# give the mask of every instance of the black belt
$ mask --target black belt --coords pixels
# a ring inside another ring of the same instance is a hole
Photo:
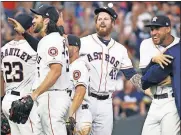
[[[67,91],[69,89],[50,89],[47,91]]]
[[[91,96],[97,98],[99,100],[105,100],[109,98],[109,95],[98,95],[94,93],[90,93]]]
[[[82,109],[88,109],[89,105],[88,107],[88,104],[82,104]]]
[[[165,94],[157,95],[155,93],[154,98],[155,99],[161,99],[168,98],[168,94],[167,93],[163,93]],[[174,97],[174,94],[172,92],[172,97]]]
[[[20,92],[15,91],[11,91],[12,96],[13,95],[20,96]]]

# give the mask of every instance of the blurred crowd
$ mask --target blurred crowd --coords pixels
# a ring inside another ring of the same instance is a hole
[[[137,71],[139,72],[138,66],[139,62],[139,49],[141,41],[146,38],[150,38],[149,28],[145,28],[144,24],[148,23],[154,15],[159,15],[163,14],[168,16],[170,18],[172,26],[172,35],[175,36],[180,37],[180,2],[172,2],[174,1],[164,2],[165,1],[159,2],[155,1],[151,2],[132,2],[128,1],[126,2],[113,2],[113,7],[118,14],[118,18],[116,22],[114,31],[112,33],[112,37],[117,41],[122,44],[128,49],[129,55]],[[64,25],[65,33],[70,34],[74,34],[80,37],[82,37],[95,32],[94,21],[94,9],[98,7],[102,7],[110,5],[109,2],[104,2],[96,1],[92,2],[88,1],[76,2],[72,2],[67,1],[61,2],[57,1],[49,2],[24,2],[17,1],[15,2],[12,1],[8,2],[0,2],[1,14],[1,46],[14,38],[14,32],[12,28],[7,21],[7,17],[13,17],[21,13],[27,13],[31,14],[29,9],[38,7],[42,3],[52,4],[56,7],[58,11],[63,13]],[[124,76],[120,73],[117,80],[118,84],[117,90],[113,96],[113,100],[115,119],[118,119],[122,117],[127,117],[138,114],[145,115],[149,107],[149,103],[151,102],[151,98],[150,98],[143,93],[136,89],[129,81],[125,81]],[[38,36],[37,34],[33,36]]]

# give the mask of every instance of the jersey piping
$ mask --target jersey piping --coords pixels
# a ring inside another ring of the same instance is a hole
[[[98,89],[98,92],[100,91],[100,87],[102,82],[102,72],[103,72],[103,58],[102,58],[102,60],[101,60],[101,78],[100,78],[99,89]],[[103,54],[103,48],[102,45],[101,45],[94,39],[93,35],[91,35],[94,41],[97,42],[97,44],[99,44],[101,46],[102,49],[102,54]],[[103,56],[102,56],[103,57]]]

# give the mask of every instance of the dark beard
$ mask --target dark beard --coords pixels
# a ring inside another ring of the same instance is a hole
[[[36,29],[34,29],[34,33],[39,33],[43,27],[42,24],[40,24],[36,26]]]
[[[108,30],[105,31],[101,31],[99,27],[98,29],[96,26],[96,30],[97,34],[101,37],[104,37],[109,36],[112,30],[112,26],[106,29]]]
[[[38,33],[42,30],[40,28],[36,28],[34,31],[34,33]]]

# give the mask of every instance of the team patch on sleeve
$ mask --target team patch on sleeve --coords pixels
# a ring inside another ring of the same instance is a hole
[[[74,80],[78,80],[80,78],[81,74],[82,73],[78,70],[76,70],[73,72],[73,76]]]
[[[48,54],[53,57],[57,56],[58,54],[58,49],[55,47],[50,47],[48,51]]]

